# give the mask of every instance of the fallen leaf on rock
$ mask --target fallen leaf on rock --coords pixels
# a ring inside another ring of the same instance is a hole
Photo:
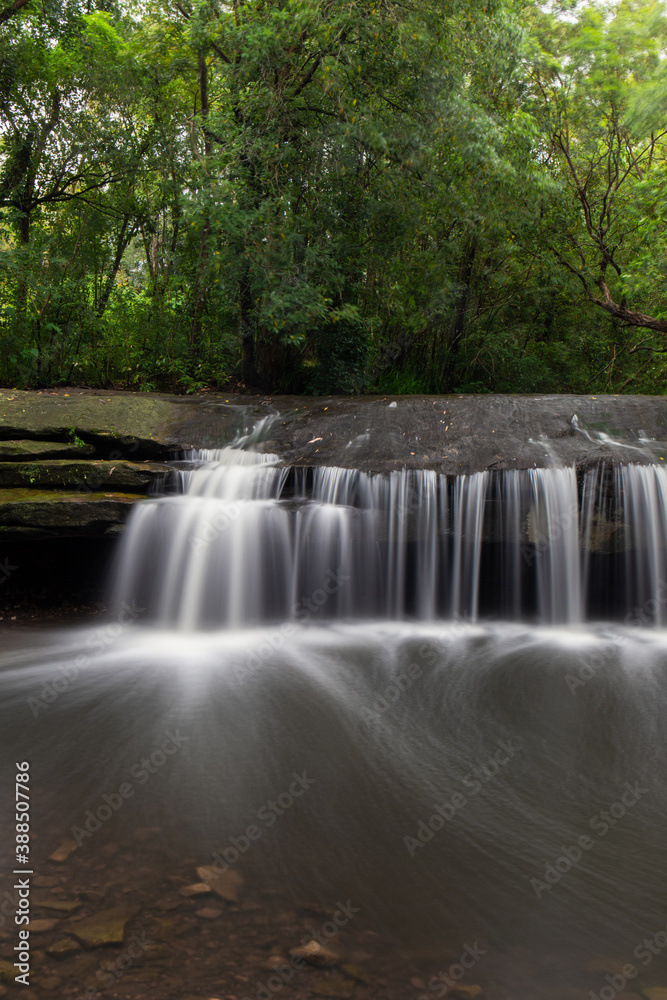
[[[642,990],[642,995],[648,999],[646,1000],[667,1000],[667,988],[662,987],[653,987]]]
[[[290,950],[290,956],[302,958],[307,963],[317,967],[326,968],[332,967],[336,965],[340,962],[340,957],[335,953],[323,947],[316,940],[310,940],[306,945]]]
[[[218,896],[229,902],[239,902],[239,890],[244,881],[240,873],[233,870],[221,870],[214,867],[201,866],[196,869],[198,877]]]

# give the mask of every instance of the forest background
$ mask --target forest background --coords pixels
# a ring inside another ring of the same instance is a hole
[[[667,361],[667,12],[663,3],[537,3],[529,0],[16,0],[0,11],[0,385],[28,388],[65,385],[193,392],[224,387],[287,393],[546,392],[664,392]]]

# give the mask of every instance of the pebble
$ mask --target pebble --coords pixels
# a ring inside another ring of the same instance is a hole
[[[290,950],[290,956],[302,958],[306,962],[316,967],[325,968],[329,968],[337,965],[340,961],[340,957],[335,953],[323,947],[316,940],[310,940],[306,945]]]
[[[240,873],[233,870],[220,870],[214,867],[200,866],[196,870],[201,882],[209,886],[214,893],[229,902],[239,902],[239,890],[244,881]]]
[[[268,971],[276,971],[284,968],[289,967],[289,961],[278,955],[270,955],[262,964],[262,968]]]

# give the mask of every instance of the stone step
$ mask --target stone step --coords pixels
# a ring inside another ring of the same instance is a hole
[[[61,537],[84,534],[100,536],[115,531],[127,518],[137,498],[136,494],[117,492],[90,492],[42,491],[26,489],[0,489],[0,538],[7,535],[26,535],[32,537]]]
[[[71,461],[63,459],[57,460],[0,463],[0,489],[14,487],[27,488],[59,488],[80,491],[84,494],[105,489],[127,492],[147,493],[156,480],[170,472],[170,466],[157,463],[136,463],[124,461]]]
[[[89,444],[78,444],[67,442],[23,439],[19,440],[0,441],[0,462],[9,462],[28,461],[46,459],[82,459],[91,457],[95,455],[95,448]]]

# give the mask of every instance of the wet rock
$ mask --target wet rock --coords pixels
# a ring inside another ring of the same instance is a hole
[[[215,447],[219,441],[231,439],[242,424],[243,410],[234,406],[210,405],[217,401],[210,397],[200,400],[141,393],[78,392],[68,395],[43,395],[33,392],[0,390],[0,439],[49,439],[69,442],[74,435],[94,447],[103,456],[137,460],[148,458],[168,459],[173,451],[186,447]]]
[[[123,523],[129,515],[133,503],[137,501],[137,495],[122,493],[51,491],[24,489],[0,489],[0,523],[4,530],[30,529],[32,537],[38,537],[40,531],[48,537],[50,532],[63,536],[63,528],[81,534],[86,532],[100,535],[113,526]]]
[[[667,987],[650,987],[642,990],[642,995],[648,1000],[667,1000]]]
[[[207,866],[200,866],[196,870],[201,882],[206,884],[217,895],[226,901],[235,903],[239,901],[239,891],[244,882],[243,878],[240,873],[230,869],[222,870]]]
[[[16,972],[12,962],[0,960],[0,982],[13,982]]]
[[[70,938],[64,938],[57,941],[46,949],[49,955],[54,958],[59,959],[67,958],[81,950],[81,945],[76,941]]]
[[[210,907],[206,907],[199,910],[195,911],[195,915],[203,919],[215,919],[221,916],[223,911],[220,909]]]
[[[330,968],[339,964],[340,958],[337,954],[323,947],[316,940],[310,940],[307,944],[293,949],[289,951],[290,956],[301,958],[307,963],[316,967],[325,968]]]
[[[125,929],[128,922],[136,914],[137,910],[123,907],[115,907],[96,914],[86,919],[68,923],[67,930],[87,947],[96,947],[106,945],[121,944],[124,939]]]
[[[347,1000],[353,996],[354,992],[354,983],[350,981],[326,980],[318,980],[308,986],[311,994],[320,997],[342,998],[340,1000]]]
[[[56,919],[37,919],[36,920],[32,920],[27,924],[27,928],[31,933],[48,933],[57,927],[60,922]]]
[[[410,980],[410,984],[416,989],[422,990],[426,989],[426,985],[424,981],[417,977],[412,977]]]
[[[483,993],[482,987],[475,984],[468,985],[459,983],[450,988],[451,995],[459,1000],[471,1000],[476,997],[481,997]]]
[[[203,882],[201,882],[181,887],[178,892],[185,897],[193,897],[205,894],[208,894],[212,891],[209,885]]]
[[[61,882],[59,876],[35,876],[32,881],[33,885],[37,888],[52,888],[60,886]]]
[[[57,849],[49,856],[49,860],[58,863],[63,863],[74,851],[78,849],[78,845],[74,840],[68,839],[61,843]]]
[[[11,461],[57,459],[80,459],[94,456],[95,450],[92,445],[53,441],[45,441],[24,439],[11,441],[0,441],[0,462]]]

